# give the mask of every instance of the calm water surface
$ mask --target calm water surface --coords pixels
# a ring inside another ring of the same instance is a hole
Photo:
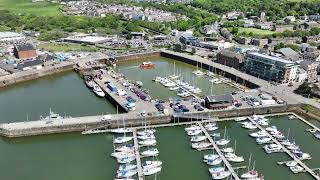
[[[1,155],[0,166],[1,170],[0,179],[13,180],[68,180],[72,179],[81,180],[112,180],[115,176],[117,165],[116,161],[109,156],[113,149],[111,134],[83,136],[78,133],[65,134],[20,138],[10,139],[0,138],[0,149]],[[115,108],[104,99],[98,98],[86,88],[79,76],[73,72],[69,72],[55,76],[21,84],[0,90],[0,122],[8,122],[25,120],[28,114],[28,119],[38,119],[40,115],[45,114],[51,108],[60,113],[66,112],[67,115],[78,116],[99,114],[103,112],[115,113]],[[158,159],[164,162],[163,169],[156,179],[169,180],[191,180],[210,179],[207,165],[202,162],[202,157],[206,152],[199,152],[191,149],[189,139],[184,131],[183,127],[157,128],[156,136],[158,142],[157,146],[160,152]],[[255,143],[254,139],[248,136],[250,132],[240,127],[239,123],[231,122],[223,122],[218,124],[220,128],[219,132],[223,133],[225,127],[227,127],[227,134],[232,141],[230,145],[237,141],[237,154],[245,156],[246,162],[235,166],[247,165],[250,153],[256,163],[256,169],[268,179],[304,180],[312,179],[305,173],[294,175],[284,166],[276,165],[277,161],[289,160],[288,156],[283,153],[267,155],[260,146]],[[139,74],[140,69],[136,67],[140,62],[130,62],[119,65],[120,71],[125,74],[131,79],[141,80],[150,91],[152,96],[163,98],[174,97],[175,93],[171,92],[164,87],[155,85],[151,80],[154,76],[173,73],[172,61],[165,59],[153,59],[156,64],[155,72],[146,70]],[[291,136],[301,147],[305,151],[311,154],[312,160],[306,161],[311,168],[320,167],[320,159],[319,155],[320,142],[304,129],[309,128],[299,120],[289,120],[285,117],[275,117],[271,122],[285,132],[290,128]],[[176,69],[181,68],[180,72],[191,71],[197,68],[182,63],[176,62]],[[214,87],[214,93],[219,94],[231,90],[227,85],[219,85]],[[198,84],[204,89],[208,88],[208,80],[204,78],[199,78]],[[162,65],[166,70],[159,70]],[[152,175],[148,180],[155,179]],[[244,170],[239,170],[240,174]]]

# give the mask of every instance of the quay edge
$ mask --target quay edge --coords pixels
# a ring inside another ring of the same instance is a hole
[[[0,124],[0,135],[9,138],[30,136],[52,134],[64,133],[69,132],[78,132],[90,129],[108,129],[120,127],[122,126],[122,122],[124,121],[127,128],[128,127],[141,126],[146,120],[148,124],[152,125],[173,123],[174,121],[173,114],[169,115],[149,116],[148,117],[134,116],[126,114],[117,114],[111,115],[113,119],[106,121],[101,121],[101,116],[97,116],[77,117],[64,120],[66,121],[61,121],[57,120],[51,124],[46,123],[44,120],[23,122],[7,123]],[[183,122],[187,122],[192,120],[192,117],[203,116],[209,116],[213,118],[230,118],[242,116],[250,116],[254,114],[267,114],[288,113],[296,111],[300,109],[300,103],[295,105],[287,105],[266,107],[246,108],[239,109],[221,110],[216,110],[208,112],[202,112],[191,114],[190,118],[182,118],[178,121]]]

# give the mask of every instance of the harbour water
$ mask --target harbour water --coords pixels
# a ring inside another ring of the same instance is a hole
[[[109,155],[113,151],[112,134],[84,135],[77,133],[9,139],[0,137],[0,149],[1,155],[0,166],[1,170],[0,179],[21,180],[68,180],[72,179],[83,180],[93,179],[98,180],[111,180],[115,177],[117,162]],[[98,98],[86,88],[80,77],[73,72],[70,72],[17,85],[0,90],[0,122],[9,122],[25,120],[27,114],[29,119],[37,119],[51,108],[55,111],[73,116],[92,115],[104,112],[115,113],[115,108],[104,99]],[[163,161],[163,168],[157,179],[164,180],[181,179],[185,180],[204,179],[210,179],[207,165],[202,162],[202,155],[211,151],[201,152],[192,150],[189,139],[182,127],[159,128],[156,133],[157,147],[160,152],[158,159]],[[247,165],[250,152],[256,162],[256,169],[268,179],[277,179],[304,180],[313,179],[306,173],[294,175],[283,165],[277,165],[277,161],[289,160],[288,156],[283,153],[267,155],[263,150],[261,145],[257,145],[252,137],[247,136],[250,132],[240,127],[239,123],[231,122],[219,122],[219,131],[223,135],[224,127],[227,127],[227,133],[232,141],[230,145],[237,141],[237,154],[245,156],[246,161],[240,165]],[[304,151],[311,154],[312,160],[307,160],[307,165],[313,168],[320,167],[320,157],[318,153],[320,142],[304,129],[310,128],[299,120],[290,120],[285,116],[272,118],[272,124],[276,125],[283,131],[290,129],[292,136]],[[149,71],[145,70],[143,77],[140,77],[144,82],[145,86],[150,86],[150,91],[153,96],[168,98],[168,92],[160,89],[151,91],[152,83],[151,76],[144,80],[144,76],[148,76]],[[120,65],[120,71],[126,74],[125,69],[135,65],[128,62]],[[180,67],[184,73],[185,69],[191,70],[197,69],[184,64],[181,66],[176,61],[176,68]],[[166,59],[155,60],[157,69],[161,63],[166,64],[171,63]],[[134,69],[130,78],[140,80]],[[223,85],[220,92],[218,86],[214,92],[221,93],[228,87]],[[145,179],[152,180],[155,176],[151,176]],[[168,65],[173,70],[174,66]]]
[[[155,58],[149,59],[130,61],[121,62],[117,64],[116,71],[121,73],[125,75],[128,79],[140,81],[144,84],[144,88],[145,88],[149,91],[151,96],[163,100],[167,100],[170,98],[174,98],[178,97],[176,91],[171,91],[167,88],[160,84],[152,81],[156,76],[165,77],[172,75],[179,75],[182,79],[190,84],[200,88],[203,92],[198,95],[206,95],[210,94],[217,95],[228,93],[235,90],[235,89],[223,83],[219,84],[213,84],[211,92],[210,78],[206,77],[207,76],[198,77],[192,74],[193,71],[197,70],[197,67],[181,62],[166,58],[160,57]],[[149,69],[142,69],[138,66],[145,61],[150,61],[155,64],[155,68]],[[203,73],[207,71],[202,69]],[[200,63],[198,68],[200,71]]]

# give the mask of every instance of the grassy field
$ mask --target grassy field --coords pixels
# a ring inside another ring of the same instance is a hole
[[[253,35],[261,36],[270,35],[271,35],[275,32],[273,31],[268,30],[264,30],[253,28],[245,28],[239,27],[239,29],[238,33],[240,34],[244,32],[248,33],[252,32]]]
[[[59,8],[62,7],[58,4],[54,4],[47,2],[40,2],[32,3],[31,0],[0,0],[0,9],[3,10],[7,10],[11,11],[15,13],[25,13],[39,15],[48,15],[52,16],[60,14]]]
[[[320,110],[310,105],[306,104],[304,104],[302,108],[303,110],[308,111],[308,112],[313,114],[319,117],[320,117]]]
[[[42,43],[37,46],[37,47],[41,49],[44,49],[51,52],[65,52],[78,51],[93,52],[97,50],[97,49],[90,46],[85,46],[78,44],[65,44],[47,43]]]

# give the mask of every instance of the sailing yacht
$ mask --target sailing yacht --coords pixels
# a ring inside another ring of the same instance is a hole
[[[227,145],[230,141],[230,140],[226,138],[226,126],[225,128],[224,137],[221,139],[217,141],[216,142],[217,145],[222,146]]]
[[[132,170],[137,168],[137,165],[131,164],[121,164],[118,169],[117,172],[126,171]]]
[[[132,131],[132,129],[130,128],[116,128],[118,129],[114,129],[110,130],[110,132],[119,134],[124,133],[131,133]]]
[[[162,164],[162,162],[160,161],[154,160],[156,161],[152,161],[146,160],[148,161],[144,161],[142,164],[142,168],[145,169],[149,169],[161,166]]]
[[[157,148],[153,148],[151,149],[146,150],[140,153],[142,154],[140,155],[148,157],[156,156],[160,153],[159,152]]]
[[[231,172],[229,171],[221,171],[223,172],[214,173],[213,172],[212,177],[214,180],[223,179],[229,177],[231,174]]]
[[[140,144],[138,145],[148,146],[152,146],[156,145],[156,140],[154,139],[147,139],[145,140],[137,142]]]
[[[123,136],[119,137],[118,137],[114,139],[114,143],[117,144],[125,143],[132,140],[134,138],[131,136],[127,136],[129,137]]]
[[[143,174],[146,176],[153,175],[161,171],[162,167],[161,166],[152,168],[143,169]]]
[[[137,174],[137,170],[126,170],[128,171],[125,170],[123,171],[121,171],[117,173],[117,178],[121,178],[119,179],[125,178],[129,178]]]
[[[208,138],[205,136],[192,136],[191,138],[191,142],[200,142],[205,140]]]
[[[208,159],[207,162],[208,165],[213,165],[211,166],[220,165],[218,164],[222,163],[223,159],[222,161],[222,158],[218,157],[218,158],[211,160],[213,159]]]
[[[253,166],[251,170],[250,169],[251,157],[251,153],[250,155],[248,167],[248,171],[245,173],[241,175],[241,178],[247,179],[251,179],[256,178],[258,177],[258,173],[259,172],[255,171],[255,163],[254,161]]]
[[[299,173],[304,171],[304,168],[298,165],[290,167],[289,167],[292,172],[295,173]]]

